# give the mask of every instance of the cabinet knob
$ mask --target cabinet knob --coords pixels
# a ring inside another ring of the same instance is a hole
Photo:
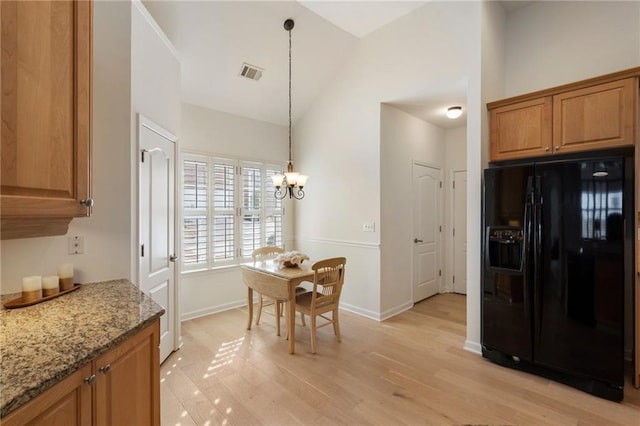
[[[422,239],[414,238],[414,243],[422,243],[423,241]]]
[[[97,375],[93,374],[88,377],[84,378],[83,382],[89,385],[93,385],[96,381],[96,376]]]
[[[178,260],[178,256],[174,254],[172,254],[171,256],[170,254],[169,260],[172,262],[176,262]]]
[[[551,149],[549,147],[545,147],[545,151],[549,151]]]
[[[110,368],[111,368],[110,364],[108,364],[99,368],[99,372],[103,373],[104,374],[108,374],[110,372]]]
[[[557,151],[560,150],[561,147],[559,146],[555,146],[555,150]]]
[[[94,204],[94,200],[91,198],[86,199],[80,200],[80,204],[87,207],[92,207]]]

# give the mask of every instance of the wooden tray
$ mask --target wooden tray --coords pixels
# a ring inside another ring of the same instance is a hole
[[[9,301],[4,304],[4,308],[10,309],[19,308],[29,306],[50,300],[71,292],[76,290],[82,285],[76,283],[73,287],[67,290],[61,291],[59,293],[41,298],[39,299],[27,302],[23,302],[22,297],[17,298]]]

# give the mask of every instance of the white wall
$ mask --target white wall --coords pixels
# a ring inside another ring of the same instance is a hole
[[[435,126],[388,105],[382,104],[381,109],[381,218],[380,225],[382,245],[381,250],[381,296],[380,315],[383,319],[396,314],[413,306],[412,290],[413,240],[413,189],[412,169],[414,160],[441,169],[443,180],[447,174],[445,167],[445,130]],[[445,257],[441,256],[439,260],[443,269],[446,263]],[[445,215],[443,207],[438,214]],[[446,197],[440,199],[445,203]],[[441,254],[445,253],[444,246]]]
[[[395,306],[397,301],[380,301],[382,263],[386,262],[378,245],[394,250],[398,249],[396,241],[382,241],[380,232],[386,221],[381,222],[381,186],[380,103],[425,96],[438,90],[444,83],[464,81],[470,68],[469,59],[472,55],[470,41],[474,36],[468,29],[473,17],[473,3],[449,2],[433,2],[363,38],[344,67],[295,127],[296,166],[310,175],[306,199],[297,205],[296,230],[299,248],[315,256],[348,254],[343,300],[345,308],[380,319],[383,306]],[[366,221],[376,221],[376,233],[362,233],[362,223]],[[387,269],[392,270],[395,264],[389,263]]]
[[[286,162],[288,155],[288,131],[286,127],[271,124],[208,109],[185,103],[182,106],[181,148],[186,152],[262,161]],[[188,319],[228,309],[246,304],[246,287],[242,281],[239,267],[230,267],[212,271],[182,273],[181,280],[180,308],[182,320]],[[293,248],[292,234],[293,228],[294,204],[285,199],[285,245],[288,250]]]
[[[141,112],[174,133],[178,133],[180,120],[179,63],[165,44],[141,3],[97,1],[93,6],[93,120],[92,124],[93,196],[95,202],[92,217],[72,219],[67,236],[35,238],[2,241],[2,293],[18,292],[21,288],[21,276],[37,274],[44,275],[55,274],[57,265],[67,262],[75,264],[75,282],[86,283],[121,278],[137,281],[137,150],[135,113]],[[67,255],[67,238],[72,235],[84,236],[85,254]]]
[[[640,1],[541,1],[509,14],[505,33],[506,47],[506,97],[556,86],[634,67],[640,65]]]
[[[130,133],[131,5],[126,2],[98,2],[94,3],[93,34],[93,146],[93,196],[95,204],[92,217],[72,219],[68,235],[83,235],[85,242],[85,253],[78,255],[67,255],[67,236],[60,236],[2,241],[2,294],[21,291],[21,277],[28,275],[48,275],[57,273],[56,266],[68,261],[75,265],[75,282],[85,283],[132,276],[130,238],[131,226],[130,161]]]
[[[139,167],[138,114],[142,114],[178,138],[176,153],[179,152],[180,140],[181,105],[180,80],[181,66],[175,49],[140,1],[134,0],[132,4],[131,63],[131,99],[130,120],[131,124],[130,145],[131,199],[131,252],[136,254],[130,258],[133,281],[137,283],[139,274],[138,239],[138,185]],[[176,170],[180,169],[176,156]],[[179,247],[176,239],[176,253]],[[176,178],[176,185],[181,181]]]

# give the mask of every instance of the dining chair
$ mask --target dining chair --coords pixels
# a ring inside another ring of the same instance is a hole
[[[256,319],[256,325],[259,325],[260,320],[263,307],[274,305],[275,308],[274,315],[276,319],[277,337],[281,335],[280,322],[280,318],[283,314],[283,308],[282,310],[283,301],[271,298],[258,293],[259,298]],[[256,249],[252,253],[253,262],[260,261],[274,261],[278,254],[285,252],[282,248],[274,246],[267,246]],[[305,290],[302,286],[295,289],[297,294],[303,293]]]
[[[258,297],[259,297],[256,320],[256,325],[259,325],[263,308],[274,304],[277,329],[277,335],[280,336],[280,311],[281,313],[280,303],[277,299],[273,299],[258,292]],[[282,248],[273,246],[267,246],[256,249],[252,253],[253,262],[260,261],[274,261],[278,254],[285,252]]]
[[[296,297],[296,311],[300,312],[304,324],[304,315],[309,315],[311,322],[311,352],[316,354],[316,329],[327,325],[332,324],[338,342],[341,342],[339,322],[339,302],[343,284],[346,260],[344,257],[338,257],[323,260],[313,263],[312,268],[314,274],[313,287],[312,291],[302,294]],[[317,317],[327,321],[317,326]],[[327,315],[331,311],[331,318]]]

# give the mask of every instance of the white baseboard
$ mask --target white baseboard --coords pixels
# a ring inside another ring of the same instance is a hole
[[[480,343],[475,341],[466,340],[465,342],[464,349],[470,352],[480,355],[482,355],[482,348]]]
[[[206,308],[190,312],[182,313],[180,317],[182,322],[205,316],[221,312],[240,307],[248,305],[246,299],[243,299],[225,304],[213,306]]]
[[[385,311],[381,313],[381,320],[383,321],[397,315],[410,309],[414,306],[413,302],[409,301],[408,302]]]
[[[340,305],[340,309],[362,316],[377,321],[381,321],[379,313],[372,311],[363,309],[359,307],[341,302]]]

